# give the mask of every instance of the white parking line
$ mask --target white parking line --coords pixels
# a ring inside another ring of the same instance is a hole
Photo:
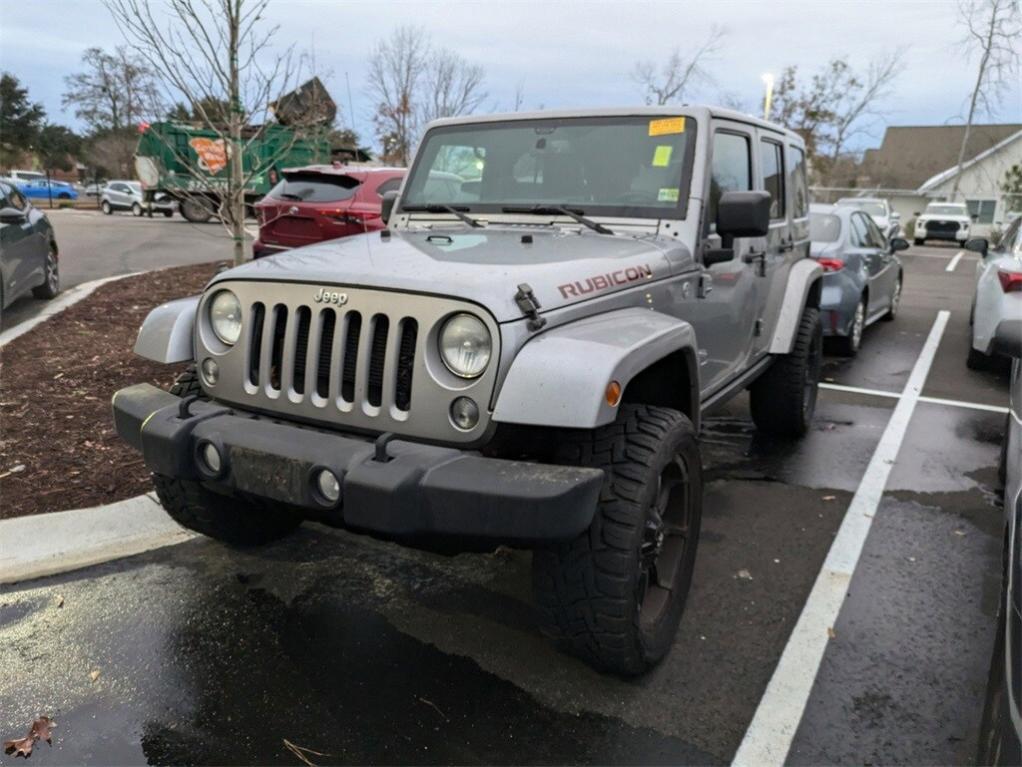
[[[1007,413],[1009,409],[1007,407],[925,396],[918,396],[918,402],[998,413]],[[855,394],[885,398],[900,399],[903,394],[900,393],[821,382],[818,386],[823,389]]]
[[[964,255],[964,251],[959,251],[951,260],[948,264],[945,270],[947,272],[953,272]]]
[[[804,607],[731,765],[784,765],[829,640],[829,633],[837,618],[892,468],[894,464],[950,315],[948,311],[940,310],[846,513]]]

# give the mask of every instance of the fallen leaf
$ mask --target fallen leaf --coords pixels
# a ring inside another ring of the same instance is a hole
[[[736,574],[737,579],[749,580],[753,580],[753,577],[748,569],[740,569]]]
[[[5,752],[9,754],[13,753],[15,757],[20,756],[27,758],[31,755],[33,746],[35,741],[30,735],[23,738],[5,741],[4,746]]]
[[[836,496],[832,495],[826,495],[828,496],[823,496],[822,499],[824,501],[832,501],[836,499]]]
[[[51,731],[56,725],[49,717],[43,716],[39,716],[33,723],[29,735],[37,740],[45,740],[47,743],[51,743],[52,734]]]
[[[836,637],[836,633],[833,627],[828,627],[827,630],[828,637],[831,639],[835,639]]]
[[[434,709],[444,720],[449,722],[450,720],[436,704],[429,700],[422,697],[418,697],[418,700]]]
[[[61,595],[57,595],[56,600],[56,607],[58,608],[62,608],[64,604],[64,597]]]
[[[92,671],[89,674],[91,681],[96,682],[100,676],[101,671],[97,669]]]
[[[305,754],[312,754],[318,756],[332,756],[330,754],[319,752],[305,747],[299,746],[286,739],[282,739],[284,746],[304,763],[310,767],[315,767],[315,764],[306,757]]]
[[[956,529],[955,531],[954,529],[954,534],[958,536],[963,536],[965,535],[965,531],[960,529]]]

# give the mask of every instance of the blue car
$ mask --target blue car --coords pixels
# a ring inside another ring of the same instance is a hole
[[[810,209],[811,256],[817,260],[824,270],[821,310],[824,335],[832,337],[838,354],[854,356],[861,346],[864,328],[880,319],[893,320],[897,313],[903,285],[902,264],[895,252],[909,248],[907,240],[898,237],[887,239],[868,214],[853,206],[812,205]]]
[[[31,199],[47,199],[62,200],[74,200],[78,199],[78,193],[70,184],[53,180],[39,179],[19,183],[18,188],[25,196]]]

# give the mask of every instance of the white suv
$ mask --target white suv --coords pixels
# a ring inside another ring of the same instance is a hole
[[[925,211],[917,217],[913,234],[915,245],[921,245],[927,240],[944,240],[963,244],[969,239],[971,220],[967,207],[964,203],[945,203],[935,202],[927,205]]]
[[[144,199],[141,182],[130,180],[113,180],[108,182],[101,192],[100,199],[100,207],[105,214],[110,215],[116,210],[129,210],[136,216],[143,216],[147,204]],[[153,211],[162,214],[166,217],[172,217],[174,210],[174,203],[171,198],[158,194],[152,203]]]

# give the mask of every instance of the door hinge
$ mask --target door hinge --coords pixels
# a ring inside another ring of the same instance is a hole
[[[706,298],[713,291],[713,278],[711,274],[707,273],[703,273],[699,277],[697,292],[697,298]]]

